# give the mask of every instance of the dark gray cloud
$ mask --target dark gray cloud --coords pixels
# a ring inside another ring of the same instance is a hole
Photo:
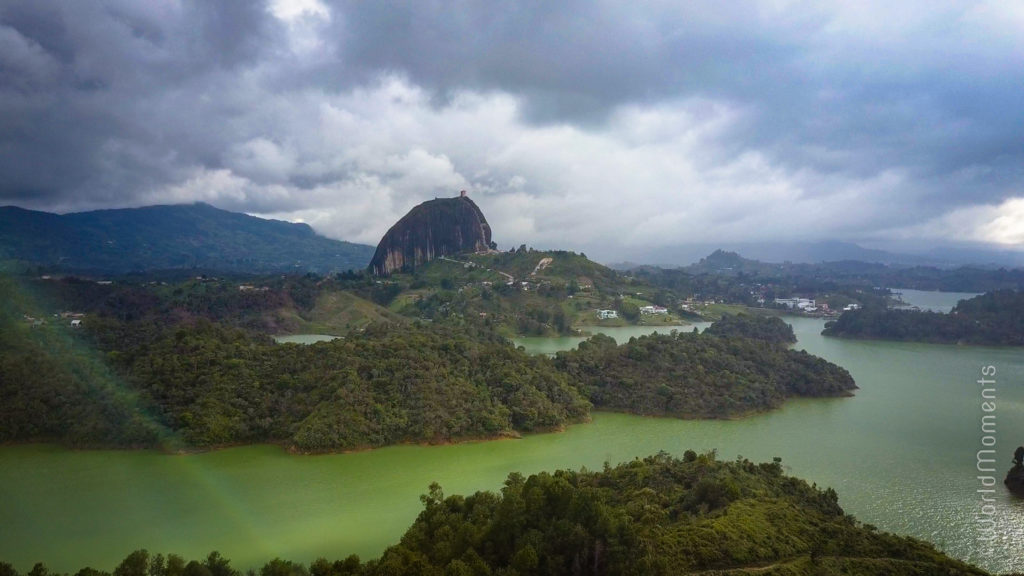
[[[56,211],[202,199],[230,209],[308,220],[328,235],[371,241],[411,204],[462,185],[483,196],[513,242],[597,244],[609,225],[623,228],[617,243],[638,248],[718,238],[734,241],[767,237],[869,239],[950,236],[975,241],[1024,242],[1016,199],[1024,196],[1024,141],[1017,132],[1023,123],[1024,11],[1012,4],[743,2],[734,4],[658,2],[383,2],[275,0],[269,3],[190,0],[10,0],[0,6],[0,202]]]

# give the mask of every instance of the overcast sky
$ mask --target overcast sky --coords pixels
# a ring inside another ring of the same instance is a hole
[[[0,203],[57,212],[201,201],[230,210],[308,223],[325,236],[374,244],[394,221],[420,201],[467,190],[490,221],[498,245],[577,249],[599,256],[640,260],[645,250],[690,243],[846,240],[881,246],[953,241],[1024,245],[1024,3],[1014,1],[700,2],[546,2],[438,1],[390,2],[151,0],[0,0]]]

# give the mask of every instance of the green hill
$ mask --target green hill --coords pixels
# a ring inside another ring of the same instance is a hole
[[[445,498],[436,483],[423,498],[424,510],[399,543],[386,551],[380,560],[366,564],[363,574],[600,574],[683,574],[862,575],[985,574],[981,570],[945,556],[926,542],[880,532],[843,513],[834,490],[822,490],[783,474],[780,462],[757,464],[744,460],[717,462],[713,453],[699,456],[691,451],[681,461],[663,454],[594,472],[560,471],[529,476],[511,474],[499,494],[487,492]]]
[[[641,316],[640,307],[657,304],[673,306],[671,294],[587,259],[585,255],[562,251],[538,251],[522,247],[513,251],[460,255],[432,261],[420,267],[413,274],[395,274],[377,291],[389,293],[386,302],[391,310],[409,316],[435,319],[455,315],[476,319],[497,328],[506,335],[569,334],[596,325],[622,325],[632,323],[679,325],[685,322],[673,314]],[[600,308],[620,311],[619,319],[598,321],[596,313]]]
[[[826,397],[849,396],[856,387],[852,376],[843,368],[806,352],[787,349],[785,343],[737,336],[675,332],[671,334],[654,334],[633,338],[620,346],[609,336],[599,334],[580,344],[576,350],[558,352],[554,364],[579,386],[580,391],[598,408],[648,415],[666,415],[687,418],[724,418],[778,407],[788,397]]]
[[[846,338],[927,342],[931,343],[1024,346],[1024,292],[1001,290],[987,293],[959,302],[949,314],[915,310],[888,309],[876,306],[870,306],[857,310],[846,311],[836,320],[826,324],[822,335]]]
[[[10,206],[0,208],[0,257],[59,270],[113,274],[151,270],[196,269],[253,273],[282,272],[333,272],[365,268],[373,253],[374,247],[329,239],[318,235],[308,225],[263,219],[199,204],[91,211],[61,215],[27,210]]]

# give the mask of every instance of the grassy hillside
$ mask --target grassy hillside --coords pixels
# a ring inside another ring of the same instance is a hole
[[[349,292],[340,290],[328,290],[317,295],[314,306],[306,312],[293,306],[280,308],[270,313],[265,317],[267,326],[277,326],[276,334],[329,334],[339,336],[362,330],[375,323],[393,323],[404,324],[409,322],[410,318],[398,314]]]
[[[520,250],[499,253],[467,255],[434,261],[418,269],[415,274],[394,275],[387,281],[393,294],[387,303],[390,310],[408,316],[434,319],[458,315],[493,326],[506,335],[527,334],[536,335],[573,333],[597,325],[651,324],[676,325],[685,323],[677,314],[642,315],[639,308],[656,304],[671,304],[671,295],[587,259],[585,255],[559,251]],[[620,318],[615,320],[598,320],[596,312],[600,309],[618,310]]]

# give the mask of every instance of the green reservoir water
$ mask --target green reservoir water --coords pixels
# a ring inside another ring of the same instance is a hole
[[[947,313],[961,300],[966,300],[979,295],[978,293],[943,292],[931,291],[925,291],[897,288],[892,288],[892,292],[899,292],[903,301],[909,306],[915,306],[923,310]]]
[[[789,472],[840,492],[840,503],[850,513],[881,528],[930,540],[952,555],[1000,572],[1024,571],[1024,501],[1007,495],[1001,483],[1015,447],[1024,443],[1024,349],[943,346],[827,339],[820,336],[822,320],[793,318],[800,346],[850,369],[861,389],[854,398],[791,401],[778,411],[735,421],[685,421],[600,413],[588,424],[573,426],[563,433],[535,435],[522,439],[443,446],[401,446],[354,454],[297,456],[270,446],[243,447],[185,456],[123,451],[74,451],[39,445],[0,447],[0,557],[25,572],[40,559],[58,571],[73,571],[86,565],[109,570],[131,550],[141,548],[195,558],[217,549],[239,568],[257,567],[275,556],[307,562],[321,555],[334,560],[353,553],[372,558],[398,539],[420,510],[419,498],[431,481],[439,481],[448,494],[498,488],[508,473],[586,467],[595,468],[664,450],[679,455],[686,449],[717,450],[720,458],[746,457],[760,462],[780,455]],[[975,456],[982,443],[979,372],[984,365],[995,365],[997,405],[995,506],[996,540],[990,544],[978,541],[982,501]],[[553,352],[554,343],[529,340],[518,342],[534,352]],[[574,346],[578,340],[564,340],[562,346]]]

